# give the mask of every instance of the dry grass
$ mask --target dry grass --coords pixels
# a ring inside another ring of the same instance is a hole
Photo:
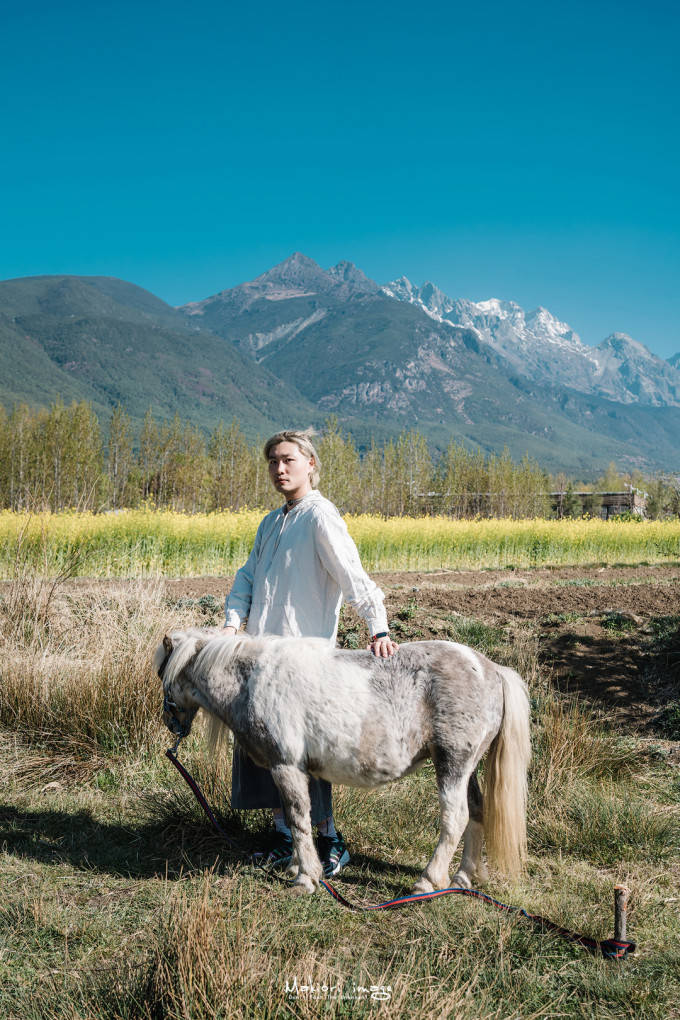
[[[543,695],[538,706],[538,724],[534,732],[534,758],[533,781],[545,801],[552,801],[569,783],[592,777],[629,780],[644,763],[644,755],[634,742],[618,737],[600,723],[575,699],[555,696],[551,691]]]
[[[167,628],[194,622],[187,610],[168,607],[159,582],[139,581],[108,588],[106,592],[85,586],[68,595],[55,580],[28,569],[14,579],[0,603],[0,727],[15,734],[14,747],[29,744],[32,750],[12,766],[25,783],[34,775],[39,782],[55,770],[78,779],[101,767],[107,755],[143,753],[155,744],[160,732],[158,682],[151,667],[150,650],[158,644]]]
[[[0,722],[13,735],[1,745],[8,778],[0,814],[0,865],[4,894],[0,909],[0,1015],[21,1020],[215,1020],[234,1017],[397,1016],[466,1020],[595,1015],[602,1019],[676,1016],[680,990],[676,901],[679,895],[677,780],[669,766],[652,765],[635,740],[624,740],[554,692],[539,664],[536,638],[524,628],[511,634],[460,618],[469,641],[524,674],[532,692],[534,753],[530,792],[530,857],[527,875],[511,885],[492,875],[492,894],[600,938],[612,934],[611,887],[622,879],[633,887],[631,933],[641,944],[637,957],[620,965],[593,959],[568,943],[536,934],[522,920],[455,896],[401,913],[352,914],[323,896],[293,900],[278,883],[268,884],[238,856],[226,854],[188,791],[161,755],[167,736],[159,726],[160,686],[150,667],[150,653],[168,626],[201,623],[196,606],[169,605],[154,582],[136,582],[99,592],[84,585],[67,593],[57,586],[45,604],[41,577],[32,588],[24,576],[24,618],[36,620],[33,628],[11,626],[18,598],[5,599],[0,608]],[[428,857],[435,840],[438,810],[434,779],[428,767],[398,784],[376,791],[337,789],[336,808],[354,856],[341,885],[354,901],[374,902],[406,891]],[[215,768],[206,761],[198,736],[183,745],[183,757],[218,810],[227,801],[230,775],[227,756]],[[267,819],[262,813],[226,814],[223,821],[247,851],[259,846]]]

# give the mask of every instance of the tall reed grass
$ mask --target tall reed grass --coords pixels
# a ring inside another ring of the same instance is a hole
[[[482,569],[594,563],[654,563],[680,560],[680,521],[650,522],[585,520],[516,520],[504,519],[456,520],[442,517],[397,518],[362,515],[345,518],[366,568],[371,571],[452,568]],[[73,570],[83,576],[109,577],[198,576],[231,573],[247,559],[262,512],[258,510],[189,515],[164,511],[134,511],[101,514],[77,513],[37,514],[27,523],[27,516],[7,511],[0,512],[0,577],[11,577],[18,538],[24,528],[24,544],[35,562],[39,562],[47,541],[53,565],[58,572],[77,558]]]
[[[86,585],[73,592],[50,588],[48,601],[44,578],[23,576],[12,583],[0,603],[0,729],[13,734],[15,743],[32,748],[31,755],[21,755],[21,773],[26,782],[43,781],[52,772],[63,778],[85,778],[120,754],[137,757],[152,748],[163,731],[160,719],[161,688],[151,666],[151,654],[168,628],[196,623],[189,610],[167,604],[160,583],[141,580],[108,588],[105,592]]]

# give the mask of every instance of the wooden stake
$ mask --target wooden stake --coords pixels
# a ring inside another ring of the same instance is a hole
[[[626,886],[620,885],[614,886],[615,914],[615,920],[614,939],[618,941],[626,941],[627,916],[627,903],[629,894],[629,890]]]

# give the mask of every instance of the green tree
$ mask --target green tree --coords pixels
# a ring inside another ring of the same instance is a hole
[[[582,506],[584,515],[586,515],[593,517],[599,516],[602,505],[602,499],[598,492],[589,492],[583,497]]]
[[[135,494],[132,490],[132,474],[134,466],[132,428],[130,418],[119,404],[114,410],[110,419],[107,458],[107,471],[110,505],[115,509],[131,505],[136,502]]]
[[[22,511],[32,504],[33,462],[35,447],[35,414],[24,404],[14,406],[10,415],[0,406],[0,506]]]
[[[625,480],[618,470],[614,461],[609,464],[604,474],[595,483],[597,491],[602,492],[619,492],[624,490],[626,484]]]
[[[579,497],[574,493],[573,484],[569,480],[562,503],[562,516],[572,518],[581,516],[582,512],[581,503]]]
[[[251,479],[254,457],[238,424],[234,418],[228,428],[221,420],[208,439],[208,501],[211,509],[229,508],[235,510],[249,504],[254,505],[254,500],[251,495]]]
[[[343,511],[355,511],[360,503],[361,478],[360,473],[360,459],[352,438],[348,436],[343,436],[339,428],[337,418],[333,416],[327,419],[323,435],[317,446],[321,466],[320,489],[325,496],[333,502]]]
[[[384,472],[383,455],[373,438],[370,447],[366,452],[361,460],[359,467],[360,483],[360,490],[356,508],[357,512],[378,514],[383,513],[384,497]]]
[[[176,443],[169,461],[169,473],[172,479],[171,492],[171,504],[174,509],[194,513],[204,508],[208,479],[208,461],[205,442],[202,432],[195,426],[188,422],[182,427],[177,419],[178,430]]]
[[[441,460],[437,474],[438,478],[437,483],[442,493],[441,507],[443,512],[455,517],[465,518],[489,514],[489,469],[484,453],[478,448],[474,451],[469,450],[461,443],[453,440],[447,448]]]
[[[400,498],[400,513],[415,515],[422,513],[432,485],[434,472],[432,459],[424,436],[415,429],[401,434],[398,438],[396,446],[396,455],[399,466],[399,477],[401,489]]]
[[[142,497],[146,500],[158,497],[159,479],[160,439],[158,426],[153,416],[152,408],[149,408],[146,413],[140,434],[139,445],[139,457],[138,462],[141,479]]]
[[[98,506],[103,493],[103,447],[100,427],[96,414],[87,402],[72,403],[67,416],[68,428],[68,437],[67,482],[69,489],[68,503],[81,510],[91,510]]]
[[[489,458],[488,465],[490,504],[490,516],[499,517],[513,516],[514,504],[513,496],[514,466],[508,449],[506,446],[500,455],[492,454]]]

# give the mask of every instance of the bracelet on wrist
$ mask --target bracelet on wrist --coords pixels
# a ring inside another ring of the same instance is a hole
[[[373,635],[371,639],[373,641],[377,640],[382,638],[389,637],[389,632],[385,631],[387,632],[381,632]]]

